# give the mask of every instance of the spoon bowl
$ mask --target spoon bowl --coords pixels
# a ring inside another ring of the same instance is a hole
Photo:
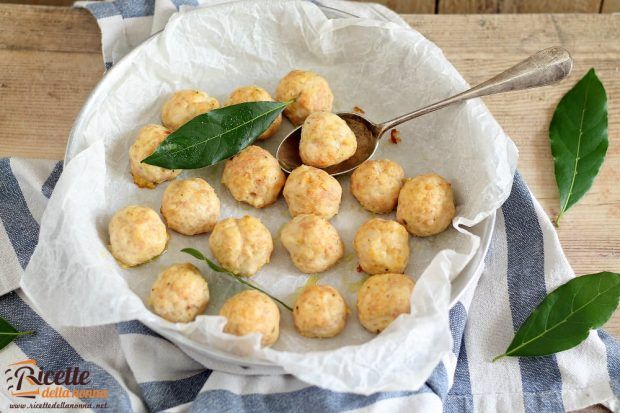
[[[336,114],[348,123],[348,125],[355,134],[357,141],[357,149],[353,156],[340,163],[322,169],[333,176],[344,174],[351,172],[362,163],[372,157],[377,149],[379,140],[382,134],[377,125],[360,115],[355,113],[342,112]],[[299,152],[299,146],[301,138],[301,125],[289,133],[282,141],[277,149],[276,156],[282,169],[288,173],[303,164]]]
[[[455,103],[482,96],[549,85],[557,82],[567,77],[572,69],[572,59],[568,51],[560,47],[551,47],[540,51],[496,76],[466,91],[383,123],[374,123],[357,113],[337,113],[348,125],[355,134],[357,141],[357,149],[353,156],[338,164],[321,169],[334,176],[351,172],[361,164],[373,156],[378,147],[379,141],[386,131],[400,124]],[[288,173],[302,164],[299,152],[302,126],[299,126],[283,139],[276,152],[276,157],[282,169]]]

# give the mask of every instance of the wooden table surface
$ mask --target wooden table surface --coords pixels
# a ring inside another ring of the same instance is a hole
[[[441,47],[448,58],[471,84],[477,83],[517,62],[538,50],[554,45],[565,46],[574,56],[574,71],[570,79],[557,86],[486,98],[486,104],[508,134],[516,143],[520,151],[519,168],[533,192],[550,216],[554,217],[558,210],[558,194],[555,183],[547,131],[552,113],[560,98],[589,68],[594,67],[606,88],[609,101],[609,148],[606,161],[591,191],[565,215],[558,233],[566,254],[576,273],[583,274],[605,270],[620,272],[620,15],[590,14],[558,15],[538,14],[534,15],[403,15],[409,24]],[[103,74],[100,33],[95,21],[86,11],[60,7],[0,4],[0,156],[13,156],[61,159],[72,122],[86,98]],[[616,337],[620,337],[620,311],[606,325]]]

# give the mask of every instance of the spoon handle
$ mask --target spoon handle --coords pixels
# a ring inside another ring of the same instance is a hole
[[[464,101],[473,98],[511,91],[520,90],[548,85],[559,81],[568,76],[572,67],[572,59],[568,51],[560,47],[551,47],[538,52],[512,67],[490,79],[468,90],[454,96],[380,124],[376,128],[379,136],[388,130],[404,122],[445,107],[451,104]]]

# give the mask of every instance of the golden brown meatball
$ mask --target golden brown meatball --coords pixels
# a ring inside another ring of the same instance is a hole
[[[354,248],[357,254],[362,270],[369,274],[394,273],[403,273],[408,263],[410,251],[408,241],[409,235],[406,229],[400,224],[395,221],[375,218],[364,223],[357,232],[354,241]]]
[[[357,302],[358,316],[361,324],[369,331],[375,333],[379,333],[385,329],[389,324],[401,314],[410,313],[410,298],[414,285],[414,281],[406,275],[389,273],[371,276],[364,282],[358,294]]]
[[[327,338],[336,336],[344,329],[348,313],[346,304],[341,294],[333,287],[329,285],[314,285],[304,289],[295,302],[293,314],[294,322],[295,327],[302,336],[314,338]]]
[[[270,346],[276,342],[279,336],[279,332],[280,312],[275,302],[264,293],[254,290],[247,290],[233,296],[226,301],[220,310],[219,314],[228,320],[224,328],[224,332],[238,336],[242,336],[254,333],[262,334],[261,343],[262,346]]]
[[[250,276],[256,273],[259,269],[270,261],[270,257],[273,250],[273,241],[269,230],[256,218],[248,216],[241,218],[227,218],[216,224],[209,238],[209,246],[214,256],[224,268],[238,275]]]
[[[357,146],[356,136],[344,120],[335,114],[328,112],[314,112],[309,115],[304,122],[302,127],[300,143],[300,156],[304,164],[321,168],[325,168],[342,162],[355,154]]]
[[[276,90],[276,101],[287,101],[293,99],[296,100],[284,109],[284,115],[295,125],[301,125],[304,121],[311,113],[319,111],[331,111],[333,102],[333,95],[328,83],[324,78],[311,71],[293,70],[286,75],[279,83]]]
[[[157,213],[148,207],[132,205],[126,207],[115,213],[109,224],[110,247],[112,255],[123,265],[130,267],[142,264],[162,254],[166,248],[168,237],[165,226]]]
[[[257,208],[262,208],[274,203],[277,199],[286,179],[276,159],[268,151],[253,145],[246,148],[226,162],[221,181],[228,189],[234,198],[239,201],[244,202]]]
[[[304,214],[295,217],[283,227],[281,234],[281,242],[288,251],[295,266],[301,271],[308,274],[322,272],[333,266],[343,256],[344,250],[344,245],[337,231],[325,218],[314,215]]]
[[[163,106],[161,116],[162,123],[168,128],[173,131],[177,129],[195,117],[221,107],[216,98],[211,97],[205,92],[197,90],[182,90],[176,92],[167,100]]]
[[[363,207],[369,211],[375,213],[384,214],[389,213],[396,207],[398,200],[398,196],[403,185],[404,173],[402,167],[395,162],[387,160],[370,160],[365,162],[356,168],[351,177],[351,190],[353,194]]]
[[[272,102],[274,101],[270,94],[263,88],[256,86],[247,86],[238,88],[231,93],[225,106],[233,105],[248,102]],[[264,140],[275,134],[279,128],[282,122],[282,115],[280,114],[272,123],[267,130],[258,137],[259,140]]]
[[[188,235],[192,235],[209,232],[213,229],[219,217],[220,211],[220,201],[212,187],[204,180],[200,178],[189,179],[176,181],[170,184],[164,192],[161,209],[161,212],[168,226],[172,229],[182,234]]]
[[[342,188],[337,180],[324,171],[310,166],[302,165],[292,171],[288,178],[284,187],[283,194],[288,206],[290,214],[294,217],[303,214],[312,214],[321,216],[330,219],[337,214],[340,206],[342,192]]]
[[[160,183],[169,180],[173,179],[183,171],[179,169],[173,170],[151,165],[140,162],[153,153],[160,143],[164,141],[170,133],[169,130],[159,125],[150,124],[143,127],[140,131],[135,141],[129,151],[130,168],[135,184],[143,188],[153,188]]]
[[[422,237],[430,236],[440,233],[448,228],[455,214],[455,205],[451,185],[439,175],[430,173],[407,180],[400,191],[396,216],[398,221],[404,225],[411,234]]]
[[[150,302],[156,314],[169,321],[174,322],[189,322],[194,320],[197,316],[205,311],[209,302],[209,293],[208,284],[199,271],[194,265],[187,263],[173,265],[169,267],[159,275],[152,287],[150,297]]]

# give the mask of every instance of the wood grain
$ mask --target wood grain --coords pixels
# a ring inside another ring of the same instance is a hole
[[[437,11],[442,14],[491,13],[597,13],[601,10],[605,13],[620,12],[620,0],[357,0],[357,1],[381,3],[399,13],[433,14]],[[71,7],[75,0],[1,0],[6,4],[19,4],[61,6]]]
[[[601,11],[603,13],[620,13],[620,0],[603,0]]]
[[[2,0],[2,3],[9,4],[21,4],[38,5],[61,6],[66,7],[70,7],[74,4],[74,0]]]
[[[606,87],[609,101],[609,130],[610,144],[606,161],[591,191],[565,215],[558,233],[568,258],[578,275],[605,270],[620,271],[620,138],[620,15],[599,14],[563,15],[540,15],[409,15],[403,17],[416,29],[440,46],[447,57],[471,84],[476,83],[504,69],[540,49],[553,45],[561,45],[570,50],[575,60],[574,72],[570,79],[557,86],[487,98],[485,102],[508,134],[514,140],[520,151],[519,168],[534,194],[552,218],[557,212],[558,201],[547,131],[552,112],[561,97],[590,67],[594,67]],[[0,142],[0,156],[16,156],[61,159],[72,122],[84,101],[103,73],[99,33],[95,20],[83,10],[51,7],[0,5],[0,129],[4,132]],[[606,325],[609,331],[620,338],[620,312]]]
[[[599,13],[602,0],[439,0],[438,5],[438,10],[440,14],[494,13]]]
[[[359,0],[357,1],[380,3],[399,13],[431,14],[435,14],[436,0]]]

